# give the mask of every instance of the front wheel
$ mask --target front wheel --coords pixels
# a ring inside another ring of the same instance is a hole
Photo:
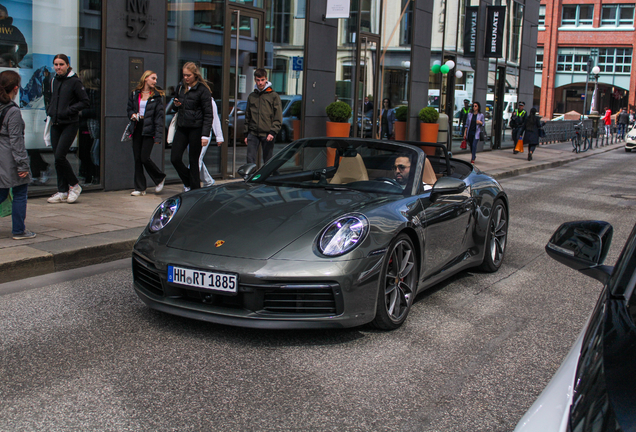
[[[484,250],[484,258],[480,266],[481,270],[487,272],[496,272],[500,267],[503,261],[505,253],[507,240],[508,218],[508,213],[506,208],[501,200],[496,200],[493,205],[492,211],[488,223],[488,228]]]
[[[401,326],[405,320],[413,303],[416,292],[418,280],[418,265],[414,247],[412,242],[406,234],[401,234],[391,242],[384,259],[378,292],[376,316],[372,323],[375,327],[385,330],[392,330]]]

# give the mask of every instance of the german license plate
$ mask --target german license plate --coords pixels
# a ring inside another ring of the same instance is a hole
[[[168,268],[168,282],[183,285],[209,290],[235,294],[237,290],[238,283],[237,276],[232,274],[218,273],[185,268],[169,265]]]

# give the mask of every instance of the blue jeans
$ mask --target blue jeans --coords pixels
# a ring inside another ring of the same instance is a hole
[[[625,135],[626,129],[626,125],[618,123],[618,128],[617,135],[622,138],[623,140]]]
[[[479,143],[479,138],[475,138],[471,143],[469,143],[471,148],[472,158],[470,159],[475,160],[476,158],[477,147]]]
[[[24,184],[22,185],[11,188],[13,192],[12,213],[12,234],[15,235],[25,233],[25,222],[27,206],[27,196],[28,184]],[[7,198],[10,188],[0,188],[0,203],[4,202]]]

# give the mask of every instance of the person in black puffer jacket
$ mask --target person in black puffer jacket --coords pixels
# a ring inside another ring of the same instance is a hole
[[[165,93],[156,86],[157,74],[149,70],[144,72],[136,88],[131,94],[129,98],[127,110],[130,119],[137,122],[132,137],[135,166],[135,172],[134,181],[135,189],[130,195],[135,196],[143,196],[146,192],[146,178],[144,172],[144,167],[153,181],[156,185],[155,192],[161,192],[166,175],[161,171],[151,159],[151,154],[154,144],[162,144],[164,126],[164,104],[163,97]]]
[[[90,102],[87,94],[80,80],[70,66],[68,57],[64,54],[59,54],[54,57],[54,67],[56,75],[53,79],[51,101],[47,111],[51,124],[51,142],[55,157],[55,166],[57,177],[58,192],[48,199],[48,203],[75,202],[79,196],[82,189],[74,172],[71,165],[66,158],[68,152],[78,132],[79,126],[79,111],[90,107]]]
[[[213,115],[210,89],[203,79],[196,65],[189,61],[183,67],[183,82],[179,85],[173,104],[178,113],[177,124],[171,154],[171,162],[176,170],[184,185],[184,191],[200,188],[199,159],[202,147],[207,146],[212,127]],[[189,144],[189,169],[182,161],[183,154]]]

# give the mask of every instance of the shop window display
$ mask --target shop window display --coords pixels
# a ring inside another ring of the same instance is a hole
[[[25,142],[30,159],[33,181],[30,186],[30,194],[46,194],[56,187],[54,163],[52,149],[46,146],[43,137],[47,108],[51,95],[51,82],[54,78],[53,59],[56,54],[63,53],[69,57],[73,70],[80,78],[91,98],[91,106],[80,114],[80,130],[73,144],[68,158],[83,187],[100,184],[100,129],[101,117],[100,108],[101,54],[101,1],[96,0],[72,2],[32,0],[3,0],[0,6],[0,70],[12,69],[20,74],[23,83],[16,102],[20,107],[25,124]]]

